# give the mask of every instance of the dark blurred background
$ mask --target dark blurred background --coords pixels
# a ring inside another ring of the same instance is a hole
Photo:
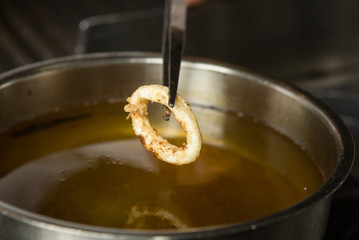
[[[111,13],[130,11],[140,9],[145,9],[162,6],[164,1],[158,0],[103,0],[53,0],[49,1],[45,0],[0,0],[0,72],[21,65],[36,61],[73,54],[77,39],[78,24],[83,19],[92,16]]]
[[[358,75],[357,67],[359,63],[359,1],[354,0],[208,0],[202,6],[189,11],[186,55],[202,56],[243,65],[283,80],[314,80],[341,75]],[[51,1],[41,0],[0,0],[0,72],[30,62],[73,54],[79,39],[79,24],[81,20],[90,24],[85,35],[91,38],[90,45],[85,46],[87,52],[123,50],[136,50],[159,51],[162,27],[161,14],[155,11],[163,6],[163,0],[93,0],[89,1],[79,0],[55,0]],[[97,18],[92,17],[113,13],[115,19]]]
[[[359,0],[207,0],[204,4],[189,11],[187,24],[188,28],[185,55],[215,59],[245,66],[259,72],[296,85],[312,93],[330,106],[342,117],[352,132],[355,140],[359,143]],[[0,0],[0,73],[15,67],[42,60],[75,54],[112,51],[160,51],[161,47],[163,0],[51,0]],[[326,239],[334,240],[359,239],[359,168],[357,163],[348,180],[334,198]]]

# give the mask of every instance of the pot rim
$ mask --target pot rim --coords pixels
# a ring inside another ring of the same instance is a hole
[[[294,205],[280,211],[264,217],[241,223],[235,223],[188,229],[189,230],[130,230],[88,225],[53,218],[45,216],[22,209],[0,201],[0,213],[17,220],[50,229],[76,233],[80,232],[89,236],[106,235],[128,235],[136,237],[175,236],[179,238],[184,238],[189,235],[193,238],[202,237],[208,235],[215,236],[230,232],[234,233],[252,230],[265,226],[295,215],[299,214],[313,204],[325,198],[329,198],[342,184],[350,173],[354,160],[354,145],[352,137],[347,127],[338,115],[323,103],[318,100],[310,94],[290,84],[266,77],[240,66],[219,61],[196,57],[185,57],[183,61],[183,66],[193,66],[200,69],[210,69],[210,70],[239,76],[244,74],[248,78],[254,79],[255,81],[264,82],[294,97],[299,98],[311,107],[317,109],[330,123],[337,135],[341,144],[341,160],[337,165],[335,170],[332,174],[320,188],[310,196]],[[97,64],[99,60],[104,60],[103,63],[108,63],[115,60],[118,62],[123,60],[127,63],[145,63],[162,64],[162,59],[160,53],[140,52],[112,52],[110,53],[96,53],[76,55],[57,58],[34,63],[12,69],[0,74],[0,89],[5,87],[12,83],[12,78],[19,78],[33,74],[50,70],[68,67],[73,67],[73,63],[88,63],[93,62]]]

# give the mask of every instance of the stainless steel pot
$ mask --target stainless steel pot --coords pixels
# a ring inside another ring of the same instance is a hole
[[[263,218],[244,223],[194,229],[186,231],[135,231],[88,226],[46,217],[0,202],[0,239],[22,240],[59,239],[83,240],[96,239],[246,239],[322,239],[328,216],[331,196],[343,182],[350,171],[354,156],[354,148],[351,136],[341,120],[329,109],[311,97],[299,90],[280,82],[264,77],[241,68],[220,63],[187,59],[182,65],[179,91],[192,104],[208,106],[243,112],[265,121],[271,126],[293,139],[315,156],[317,162],[327,179],[324,185],[310,197],[287,209]],[[133,53],[109,53],[69,57],[38,63],[13,70],[0,75],[0,131],[18,122],[51,110],[90,101],[97,101],[112,98],[126,98],[140,85],[152,83],[160,83],[161,75],[161,59],[157,54]]]

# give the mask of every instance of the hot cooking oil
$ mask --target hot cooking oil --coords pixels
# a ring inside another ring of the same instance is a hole
[[[321,186],[324,180],[322,174],[310,155],[291,140],[262,122],[241,114],[197,107],[192,107],[198,118],[203,137],[203,144],[200,157],[192,164],[181,166],[170,165],[157,159],[143,147],[132,131],[131,120],[126,120],[126,113],[122,110],[125,103],[102,103],[89,106],[76,107],[39,116],[11,127],[0,134],[0,199],[21,208],[58,219],[92,225],[122,228],[158,229],[199,227],[247,221],[266,216],[291,206],[306,198]],[[157,121],[156,128],[173,143],[180,144],[185,140],[183,132],[177,126]]]

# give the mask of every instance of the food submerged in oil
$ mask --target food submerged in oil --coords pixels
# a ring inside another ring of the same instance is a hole
[[[114,104],[103,103],[97,105],[70,109],[37,117],[32,120],[15,125],[0,134],[0,200],[4,201],[24,209],[55,218],[92,225],[122,228],[161,229],[175,228],[180,229],[248,221],[282,210],[306,198],[323,183],[323,176],[311,157],[291,140],[262,123],[245,116],[208,109],[193,107],[203,134],[203,145],[200,157],[194,163],[183,166],[176,166],[160,161],[150,154],[133,135],[130,121],[126,121],[122,103]],[[157,130],[179,146],[183,140],[180,130],[170,122],[170,126],[158,125]]]

